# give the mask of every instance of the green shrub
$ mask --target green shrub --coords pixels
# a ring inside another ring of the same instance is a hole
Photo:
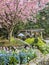
[[[20,63],[23,64],[28,63],[28,62],[36,57],[36,55],[35,51],[31,48],[30,49],[26,51],[25,49],[21,50],[19,54],[20,58]]]
[[[29,38],[24,41],[30,44],[33,44],[34,40],[34,38]]]
[[[26,42],[22,40],[17,38],[11,37],[10,40],[11,46],[12,44],[15,45],[21,46],[24,45],[22,46],[27,45],[29,46],[30,45]]]
[[[39,38],[29,38],[24,41],[27,42],[27,43],[36,47],[44,54],[48,54],[49,52],[49,45],[46,44],[42,39],[38,37]]]
[[[34,49],[30,48],[27,52],[27,56],[28,62],[36,57],[36,54]]]
[[[9,64],[12,65],[12,64],[15,65],[17,64],[17,61],[15,57],[14,56],[10,56],[9,59]]]

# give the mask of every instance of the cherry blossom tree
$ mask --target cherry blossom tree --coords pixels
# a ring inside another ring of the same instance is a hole
[[[15,26],[18,22],[18,21],[22,21],[20,16],[18,16],[18,12],[19,14],[21,12],[21,8],[19,11],[19,0],[13,0],[13,2],[9,1],[10,2],[4,2],[2,5],[4,4],[2,11],[0,14],[0,22],[1,26],[7,30],[8,32],[9,37],[8,35],[9,38],[12,36],[13,30]],[[11,8],[11,6],[12,6],[12,7]]]
[[[12,33],[15,26],[17,24],[17,22],[22,21],[29,19],[29,20],[32,19],[32,22],[34,18],[33,17],[37,16],[35,14],[38,12],[38,10],[41,10],[45,5],[47,2],[49,2],[49,0],[13,0],[11,1],[11,0],[0,0],[0,26],[5,28],[5,29],[7,29],[8,33],[9,36],[8,37],[10,38],[12,36]],[[36,20],[33,21],[36,22]],[[35,16],[34,16],[35,15]]]

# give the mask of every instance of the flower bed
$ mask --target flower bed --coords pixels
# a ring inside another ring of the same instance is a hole
[[[22,64],[27,65],[25,64],[30,63],[28,62],[36,57],[35,51],[32,49],[27,50],[23,49],[24,50],[20,50],[18,53],[17,51],[15,52],[16,51],[10,52],[8,53],[4,51],[0,51],[0,65],[18,65],[16,64],[24,65]]]

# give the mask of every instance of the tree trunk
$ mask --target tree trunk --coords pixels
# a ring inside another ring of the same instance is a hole
[[[12,36],[13,38],[13,32],[15,24],[14,26],[13,24],[9,30],[9,36],[8,34],[9,43]]]
[[[8,37],[9,43],[12,36],[13,37],[13,29],[9,32]]]

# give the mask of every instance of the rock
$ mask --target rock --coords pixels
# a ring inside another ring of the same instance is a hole
[[[28,65],[36,65],[36,63],[31,63]]]
[[[35,60],[30,61],[29,65],[30,64],[31,65],[32,62],[32,65],[34,64],[35,65],[44,65],[43,59],[44,61],[44,56],[37,48],[36,50],[37,58],[33,59]]]
[[[47,54],[44,58],[44,63],[45,65],[49,65],[49,54]]]

